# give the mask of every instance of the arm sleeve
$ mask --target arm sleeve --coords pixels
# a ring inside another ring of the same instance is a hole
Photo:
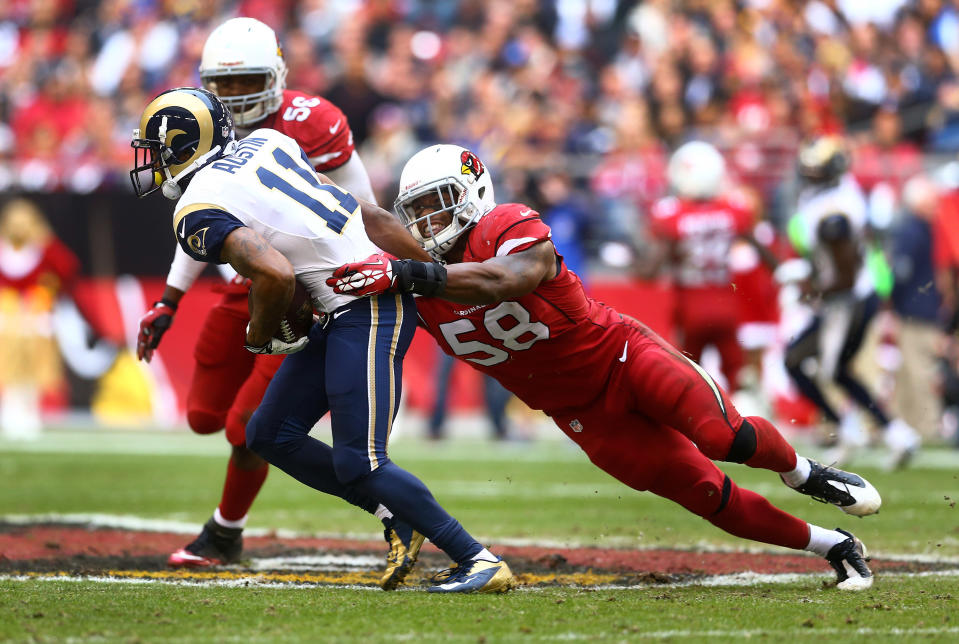
[[[368,173],[358,153],[354,151],[349,160],[341,166],[326,173],[333,181],[360,199],[376,204],[376,200]]]
[[[186,293],[205,268],[205,263],[192,258],[184,251],[182,247],[178,244],[176,248],[173,260],[166,280],[166,284]]]

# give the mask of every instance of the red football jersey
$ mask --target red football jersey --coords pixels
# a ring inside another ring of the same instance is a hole
[[[557,254],[558,275],[523,297],[489,305],[462,304],[431,297],[417,298],[417,309],[422,322],[446,353],[465,360],[475,368],[492,376],[532,408],[551,410],[587,404],[603,393],[610,369],[622,352],[625,333],[622,316],[614,310],[587,297],[579,278],[565,266],[561,256]],[[481,219],[470,232],[463,262],[477,262],[521,251],[550,238],[550,230],[535,211],[521,204],[501,204]]]
[[[269,115],[262,123],[255,126],[274,129],[296,140],[317,171],[324,172],[338,168],[349,160],[354,150],[353,135],[345,115],[338,107],[323,98],[291,90],[283,90],[283,101],[279,110]]]
[[[676,243],[678,256],[674,257],[674,278],[678,286],[688,288],[699,288],[711,286],[729,287],[730,279],[728,261],[730,249],[735,238],[748,230],[751,222],[751,216],[744,204],[740,205],[731,199],[717,199],[701,201],[682,200],[674,197],[669,197],[656,202],[652,211],[652,227],[655,235]]]

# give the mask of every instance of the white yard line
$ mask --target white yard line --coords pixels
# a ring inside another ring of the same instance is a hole
[[[0,580],[18,581],[65,582],[92,582],[116,584],[157,584],[206,587],[261,587],[294,588],[324,586],[348,589],[369,590],[380,590],[374,586],[356,585],[334,585],[327,581],[321,582],[299,581],[294,582],[274,581],[255,576],[220,579],[133,578],[129,577],[59,575],[55,574],[46,575],[0,574]],[[832,578],[830,573],[818,573],[800,574],[792,573],[774,574],[738,573],[731,575],[717,575],[670,584],[626,585],[607,584],[603,585],[590,585],[589,589],[598,590],[639,591],[651,589],[664,589],[686,587],[748,587],[762,585],[782,585],[802,583],[813,583],[822,578]],[[929,571],[914,573],[899,572],[877,574],[878,583],[888,583],[914,578],[959,578],[959,570],[946,571]],[[520,588],[515,592],[545,592],[553,587],[530,586]],[[402,591],[417,592],[417,588],[403,588]]]

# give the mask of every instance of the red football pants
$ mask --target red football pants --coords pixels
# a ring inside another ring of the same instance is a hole
[[[283,356],[255,355],[244,349],[246,330],[249,319],[247,296],[242,293],[226,293],[221,300],[208,314],[195,347],[194,355],[196,364],[187,399],[187,420],[193,431],[202,434],[212,433],[226,427],[226,435],[230,445],[245,446],[245,429],[247,420],[259,404],[270,381],[282,362]]]
[[[738,330],[740,323],[739,304],[733,294],[724,290],[705,289],[701,290],[680,290],[677,299],[677,306],[675,318],[677,329],[678,345],[698,363],[706,346],[713,345],[718,351],[721,361],[721,370],[729,388],[734,391],[738,385],[738,375],[744,363],[743,351],[738,339]]]
[[[647,490],[673,501],[736,536],[797,549],[807,546],[809,536],[807,523],[776,508],[758,494],[737,487],[711,460],[744,460],[747,465],[783,472],[796,467],[796,453],[769,422],[756,416],[743,419],[707,374],[643,325],[629,321],[624,338],[627,361],[614,365],[606,395],[587,408],[549,412],[558,426],[584,450],[595,465],[636,490]]]

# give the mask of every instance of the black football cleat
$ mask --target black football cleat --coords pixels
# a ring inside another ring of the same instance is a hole
[[[847,536],[845,540],[833,546],[826,555],[826,559],[837,573],[837,588],[841,590],[864,590],[871,587],[874,579],[873,575],[866,563],[869,559],[868,553],[863,543],[851,533],[837,528],[837,531]]]
[[[211,517],[203,527],[202,531],[193,542],[171,554],[168,559],[167,564],[172,567],[207,567],[231,564],[239,561],[241,556],[243,547],[242,528],[228,528],[221,526]]]
[[[861,517],[877,513],[881,506],[881,498],[877,490],[866,480],[859,475],[823,465],[809,458],[811,470],[807,481],[793,489],[818,501],[835,505],[848,514]]]

